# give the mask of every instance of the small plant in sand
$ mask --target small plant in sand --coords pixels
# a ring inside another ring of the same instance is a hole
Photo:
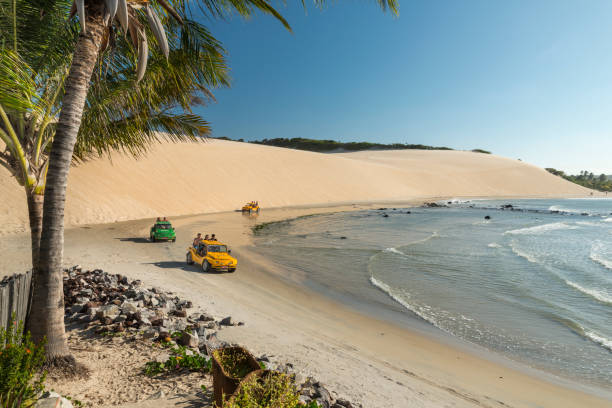
[[[0,328],[0,408],[27,408],[33,406],[43,389],[45,374],[42,369],[44,361],[44,346],[35,344],[31,341],[30,334],[23,335],[23,323],[14,321],[10,329]]]
[[[188,354],[186,348],[182,346],[171,349],[172,355],[164,362],[150,361],[145,364],[144,373],[148,376],[153,376],[167,372],[174,372],[183,370],[207,372],[211,371],[211,360],[199,354]]]
[[[277,372],[266,372],[260,376],[254,375],[249,377],[242,381],[234,396],[225,403],[223,408],[258,408],[263,407],[286,408],[293,408],[302,407],[299,402],[299,396],[294,383],[290,377],[285,374]],[[315,401],[306,407],[310,408],[317,408],[318,404]]]
[[[239,379],[244,377],[254,369],[249,365],[249,360],[247,355],[239,350],[235,349],[218,349],[213,352],[213,355],[217,360],[225,372],[231,377]]]

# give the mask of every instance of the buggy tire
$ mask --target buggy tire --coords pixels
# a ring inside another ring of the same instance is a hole
[[[150,236],[151,242],[156,242],[155,236],[151,236],[151,238]]]
[[[202,271],[206,273],[210,272],[210,265],[207,260],[204,260],[202,263]]]
[[[186,263],[189,265],[193,265],[194,263],[193,258],[192,260],[191,252],[188,252],[186,255]]]
[[[235,272],[236,268],[230,268],[227,270],[231,273]]]

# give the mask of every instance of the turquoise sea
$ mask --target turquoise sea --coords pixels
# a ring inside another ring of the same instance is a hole
[[[391,208],[310,216],[268,225],[256,233],[256,247],[265,255],[302,277],[306,284],[326,295],[384,319],[424,326],[485,348],[531,366],[583,383],[609,387],[612,383],[612,199],[514,200],[495,201],[455,199],[441,204],[446,208]]]

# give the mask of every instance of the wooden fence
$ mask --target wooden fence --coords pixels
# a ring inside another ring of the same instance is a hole
[[[12,316],[14,312],[16,321],[25,321],[28,310],[31,287],[32,272],[28,270],[26,273],[3,278],[0,282],[0,327],[9,329],[13,321]]]

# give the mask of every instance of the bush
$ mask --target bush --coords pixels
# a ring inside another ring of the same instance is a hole
[[[188,355],[185,347],[181,346],[171,349],[172,355],[164,362],[154,362],[156,361],[147,362],[144,369],[144,373],[149,376],[152,376],[166,372],[185,370],[207,372],[209,372],[211,368],[211,360],[204,356],[196,354]]]
[[[225,403],[223,408],[254,408],[263,407],[286,408],[295,408],[299,406],[299,395],[291,378],[284,374],[276,372],[264,372],[261,376],[253,375],[243,380],[233,397]]]
[[[212,353],[227,374],[233,378],[237,378],[239,379],[244,377],[254,370],[250,365],[248,356],[242,352],[232,349],[217,349]]]
[[[29,333],[23,336],[23,323],[14,322],[11,328],[7,330],[0,328],[0,408],[25,408],[33,406],[43,389],[45,374],[42,370],[45,356],[43,344],[37,345],[32,342]]]

